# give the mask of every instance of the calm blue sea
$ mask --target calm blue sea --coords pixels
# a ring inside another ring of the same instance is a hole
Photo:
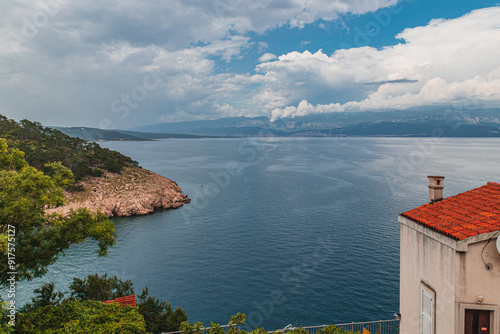
[[[445,174],[445,197],[483,185],[489,181],[499,182],[500,139],[366,138],[262,138],[257,139],[186,139],[143,142],[108,142],[103,145],[132,157],[143,167],[175,180],[193,201],[182,208],[141,217],[114,219],[118,233],[118,243],[106,259],[95,259],[93,243],[74,247],[52,267],[44,281],[55,281],[59,289],[66,289],[73,276],[83,277],[97,272],[132,279],[138,293],[146,284],[153,295],[185,309],[191,321],[226,323],[231,315],[241,312],[246,313],[248,325],[277,329],[289,324],[307,325],[388,319],[399,309],[399,231],[398,214],[425,203],[428,197],[427,174]],[[19,286],[20,299],[27,299],[41,279]]]

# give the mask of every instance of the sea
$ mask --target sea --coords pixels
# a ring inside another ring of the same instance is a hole
[[[32,298],[32,290],[44,282],[54,281],[58,290],[67,291],[72,278],[98,273],[132,280],[137,294],[147,285],[151,294],[186,311],[190,322],[226,324],[231,316],[241,312],[247,315],[247,328],[264,327],[269,330],[279,329],[289,324],[306,326],[392,319],[399,306],[399,254],[400,246],[398,214],[426,203],[428,199],[428,175],[444,175],[445,198],[490,182],[500,182],[500,139],[467,138],[274,138],[172,139],[136,142],[106,142],[101,145],[132,157],[143,167],[176,181],[192,201],[179,209],[159,212],[141,217],[113,218],[118,235],[118,244],[111,249],[107,258],[96,258],[96,245],[91,242],[71,247],[51,268],[45,277],[29,282],[20,282],[16,293],[20,304]]]

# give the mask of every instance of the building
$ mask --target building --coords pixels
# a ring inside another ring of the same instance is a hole
[[[441,334],[500,334],[500,240],[497,247],[497,238],[500,234],[500,184],[491,182],[481,187],[444,199],[442,195],[444,176],[429,176],[429,203],[400,214],[398,218],[401,231],[400,278],[400,293],[401,333],[406,334],[420,333]]]

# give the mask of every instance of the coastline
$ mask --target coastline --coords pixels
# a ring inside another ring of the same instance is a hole
[[[46,213],[58,213],[66,216],[70,211],[80,208],[85,208],[94,213],[99,211],[110,217],[121,217],[146,215],[159,210],[174,209],[182,206],[191,200],[181,190],[177,183],[163,176],[139,167],[125,167],[122,172],[118,174],[106,172],[102,177],[91,177],[79,182],[74,186],[82,186],[84,191],[73,192],[65,191],[65,205],[60,207],[47,209]]]

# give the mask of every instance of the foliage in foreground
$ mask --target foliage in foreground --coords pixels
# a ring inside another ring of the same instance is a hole
[[[93,300],[104,301],[134,294],[133,284],[131,280],[127,280],[123,281],[115,276],[108,278],[107,274],[100,276],[97,274],[93,275],[88,275],[86,278],[82,279],[75,277],[69,288],[71,293],[70,299],[81,300]]]
[[[74,278],[70,286],[70,294],[66,299],[63,292],[55,291],[54,283],[48,283],[35,290],[35,295],[30,303],[26,304],[21,310],[22,316],[18,319],[24,329],[27,325],[23,322],[32,323],[36,319],[49,330],[55,330],[59,328],[60,324],[50,327],[50,322],[47,318],[50,314],[45,315],[41,310],[51,310],[58,314],[62,312],[66,315],[72,313],[66,310],[68,303],[91,301],[96,301],[100,302],[134,294],[133,282],[129,280],[121,280],[115,276],[109,277],[105,274],[101,276],[94,274],[83,279]],[[160,301],[155,297],[149,295],[147,286],[138,297],[137,308],[134,308],[140,316],[144,324],[145,331],[152,333],[170,332],[179,330],[181,323],[187,320],[187,316],[183,309],[179,307],[173,309],[169,303]],[[134,317],[129,319],[127,314],[124,314],[121,323],[126,325],[128,320],[135,323]],[[54,320],[63,322],[68,321],[69,317],[61,317]],[[116,333],[121,333],[121,327],[116,327]],[[66,313],[57,310],[59,308],[65,309]],[[82,330],[74,333],[85,333],[82,326]],[[17,331],[17,333],[32,333],[23,331]],[[69,310],[78,311],[75,307]],[[112,330],[105,333],[115,333]],[[108,321],[115,321],[111,317]],[[129,331],[128,327],[122,328]]]
[[[268,334],[272,333],[267,331],[263,328],[256,328],[249,332],[241,328],[245,325],[246,319],[245,314],[239,313],[231,318],[226,328],[212,322],[209,327],[204,327],[201,322],[191,324],[186,321],[181,324],[180,330],[185,332],[184,334],[207,334]],[[330,325],[315,333],[320,334],[360,334],[360,332],[354,332],[338,328],[334,325]],[[272,332],[277,334],[281,333],[292,334],[309,334],[302,326],[289,330],[280,330]]]
[[[171,332],[179,330],[182,322],[187,321],[187,315],[181,307],[172,308],[171,304],[164,301],[160,302],[157,297],[149,296],[148,288],[146,287],[138,297],[138,303],[139,313],[143,316],[146,323],[146,327],[147,331],[152,333]]]
[[[138,309],[130,306],[123,306],[115,303],[107,304],[97,301],[69,301],[57,306],[52,305],[36,308],[27,313],[20,314],[16,328],[16,333],[25,333],[29,334],[34,333],[98,333],[146,333],[144,318],[139,314]]]
[[[0,289],[8,286],[9,272],[17,272],[16,277],[17,281],[43,276],[47,271],[47,267],[55,262],[59,256],[72,245],[84,242],[88,239],[96,240],[98,247],[97,252],[99,256],[106,256],[109,247],[116,243],[116,231],[113,223],[103,214],[94,215],[84,208],[72,212],[66,217],[56,214],[47,215],[43,208],[61,206],[64,202],[63,188],[73,184],[74,180],[72,172],[60,163],[47,164],[46,167],[52,169],[52,176],[47,175],[28,164],[24,158],[24,153],[14,148],[9,148],[5,139],[0,139]]]
[[[9,303],[5,301],[1,300],[1,297],[0,299],[0,333],[3,334],[7,334],[14,333],[14,328],[9,325],[9,321],[11,321],[11,318],[9,318],[10,311],[8,307],[9,307]]]
[[[263,328],[257,328],[249,332],[243,329],[246,321],[246,315],[239,313],[231,318],[227,326],[221,326],[212,322],[209,327],[205,327],[199,322],[191,324],[187,322],[187,317],[184,311],[178,307],[173,311],[169,303],[159,301],[154,297],[150,297],[146,287],[140,296],[137,308],[114,304],[115,308],[106,308],[105,304],[92,299],[99,298],[117,298],[121,293],[133,294],[133,285],[130,280],[122,281],[115,276],[108,279],[107,275],[99,276],[95,274],[83,279],[74,278],[73,282],[70,287],[71,293],[69,297],[65,299],[63,293],[55,291],[52,283],[43,285],[40,289],[35,290],[36,295],[30,304],[26,305],[19,317],[19,325],[14,333],[38,333],[40,329],[45,333],[154,333],[182,331],[186,334],[271,334]],[[320,330],[316,334],[360,334],[360,332],[352,332],[330,325]],[[300,334],[308,334],[302,326],[291,330],[278,330],[273,333]]]

